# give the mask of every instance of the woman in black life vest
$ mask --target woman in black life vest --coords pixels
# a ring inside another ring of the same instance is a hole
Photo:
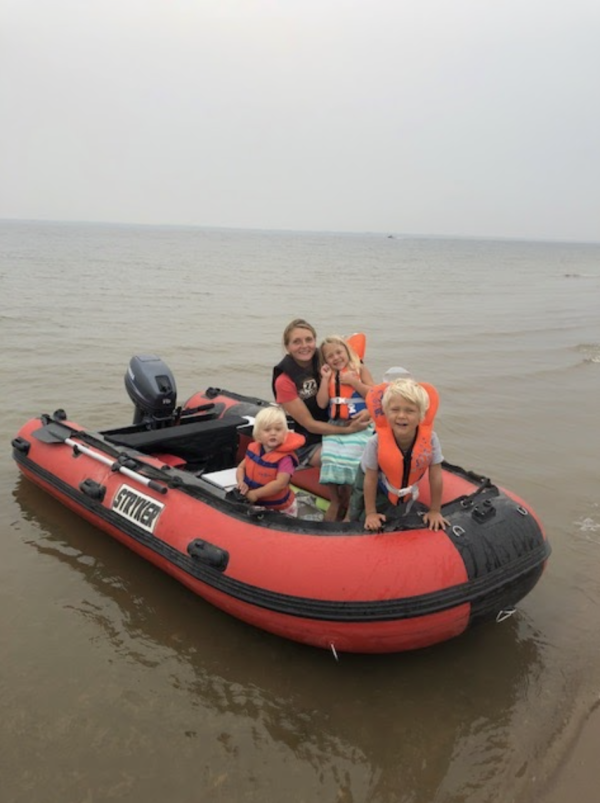
[[[327,423],[328,411],[320,408],[316,400],[321,378],[319,359],[317,349],[317,337],[315,329],[303,319],[295,319],[288,324],[283,333],[283,344],[287,355],[274,367],[272,385],[275,399],[295,422],[294,430],[305,436],[306,444],[296,451],[301,465],[320,465],[321,440],[323,435],[339,435],[345,432],[352,433],[364,430],[369,425],[370,417],[366,411],[350,421],[346,429]]]

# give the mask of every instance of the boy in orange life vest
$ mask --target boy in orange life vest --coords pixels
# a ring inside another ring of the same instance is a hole
[[[387,424],[375,421],[377,433],[367,444],[361,463],[364,474],[365,529],[374,531],[379,529],[387,517],[376,510],[382,504],[398,504],[399,499],[410,499],[411,490],[429,467],[429,476],[431,505],[422,518],[431,530],[445,529],[449,522],[441,515],[441,503],[443,486],[442,463],[443,458],[438,438],[432,429],[433,419],[423,423],[430,404],[430,396],[423,386],[411,379],[400,379],[388,385],[383,395],[382,406]],[[388,496],[378,495],[378,489]],[[401,489],[405,491],[404,495],[398,494]]]
[[[285,413],[280,407],[271,406],[260,410],[256,416],[253,431],[254,441],[249,445],[245,457],[238,466],[236,474],[237,486],[239,490],[251,503],[292,516],[297,516],[297,505],[294,493],[290,488],[290,479],[299,461],[294,451],[305,443],[305,437],[289,430]]]

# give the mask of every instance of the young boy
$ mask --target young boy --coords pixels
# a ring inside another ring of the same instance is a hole
[[[443,458],[438,438],[432,428],[437,404],[437,394],[411,379],[399,379],[386,386],[379,408],[374,401],[382,387],[374,388],[368,405],[376,425],[376,433],[367,444],[361,462],[361,467],[364,474],[364,497],[365,529],[373,531],[380,529],[387,517],[377,510],[415,498],[414,491],[417,483],[429,467],[430,499],[430,508],[422,518],[431,530],[445,529],[448,523],[441,513],[443,482],[441,465]],[[435,404],[430,407],[431,398],[435,398]]]
[[[271,406],[260,410],[256,416],[253,431],[254,441],[249,445],[245,457],[238,466],[236,474],[237,486],[239,490],[251,503],[292,516],[297,516],[297,505],[294,493],[289,486],[292,474],[299,462],[294,451],[304,444],[305,440],[304,436],[289,430],[285,413],[280,407]]]

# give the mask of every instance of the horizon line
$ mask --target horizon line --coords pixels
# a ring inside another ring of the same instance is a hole
[[[402,232],[383,230],[304,229],[249,227],[225,225],[212,225],[193,223],[148,223],[127,221],[58,219],[52,218],[32,218],[0,217],[1,223],[33,223],[67,225],[80,225],[126,227],[188,229],[274,233],[370,236],[380,236],[389,239],[404,239],[468,240],[566,244],[599,245],[600,240],[562,239],[488,234],[484,235],[466,234],[429,234],[414,232]]]

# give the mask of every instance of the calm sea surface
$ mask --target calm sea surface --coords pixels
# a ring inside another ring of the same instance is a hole
[[[424,239],[397,236],[258,232],[185,228],[3,222],[0,226],[0,332],[2,348],[0,503],[0,770],[2,803],[52,803],[241,801],[327,803],[529,803],[545,800],[563,760],[598,705],[600,686],[600,412],[600,245]],[[92,428],[129,423],[133,412],[122,380],[131,355],[154,352],[171,366],[181,401],[210,385],[268,397],[271,366],[282,356],[281,335],[286,322],[299,315],[313,322],[319,335],[367,333],[367,364],[377,379],[392,365],[402,365],[440,389],[441,406],[436,427],[447,460],[489,475],[530,502],[545,524],[554,550],[545,576],[511,619],[422,652],[373,657],[329,654],[264,634],[219,612],[19,478],[9,444],[22,422],[64,406],[71,419]],[[582,803],[583,780],[576,775],[568,792]]]

